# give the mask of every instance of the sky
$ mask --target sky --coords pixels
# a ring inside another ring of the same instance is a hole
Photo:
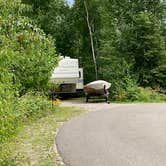
[[[75,0],[67,0],[68,3],[71,7],[73,5],[74,1]]]

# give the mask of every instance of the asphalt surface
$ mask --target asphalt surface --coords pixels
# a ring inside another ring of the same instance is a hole
[[[138,105],[124,106],[120,106],[116,108],[111,108],[103,109],[102,106],[97,105],[96,109],[102,109],[99,111],[93,111],[71,119],[62,126],[59,131],[56,139],[57,145],[58,150],[66,165],[69,166],[166,166],[166,104],[136,104]]]

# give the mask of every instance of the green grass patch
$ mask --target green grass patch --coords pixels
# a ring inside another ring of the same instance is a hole
[[[30,166],[28,165],[43,166],[53,166],[58,165],[56,158],[57,157],[55,153],[54,154],[53,146],[56,133],[56,131],[60,126],[63,122],[74,116],[81,114],[81,113],[85,111],[79,109],[73,108],[66,108],[68,107],[60,108],[62,107],[58,108],[54,111],[50,112],[43,117],[37,118],[37,114],[35,119],[31,119],[29,122],[25,122],[19,129],[19,131],[15,138],[13,139],[9,142],[1,144],[0,163],[0,165],[5,166],[25,165]]]
[[[116,101],[114,98],[114,102],[123,103],[132,103],[130,102],[135,103],[155,103],[166,102],[166,94],[162,93],[160,93],[150,88],[145,88],[134,86],[136,87],[129,87],[125,89],[127,90],[123,90],[121,89],[116,97]]]

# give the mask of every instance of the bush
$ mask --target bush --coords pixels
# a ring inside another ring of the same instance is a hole
[[[137,84],[136,79],[131,78],[131,76],[129,75],[125,75],[127,76],[123,76],[117,80],[113,80],[112,82],[111,93],[113,97],[112,98],[113,100],[120,101],[127,101],[129,99],[131,101],[135,100],[136,98],[137,89],[138,85]]]
[[[31,93],[28,93],[26,94],[20,98],[13,98],[13,100],[8,100],[11,102],[6,101],[0,102],[0,112],[1,116],[0,117],[0,142],[3,142],[9,140],[16,132],[18,127],[21,123],[29,121],[29,119],[38,118],[42,117],[43,115],[49,113],[47,112],[55,110],[53,108],[52,110],[51,102],[44,96],[39,93],[35,94]]]
[[[49,111],[52,110],[52,106],[50,101],[48,101],[48,100],[45,96],[40,93],[34,93],[30,92],[26,94],[17,100],[17,105],[15,113],[17,117],[21,120],[23,120],[35,117],[37,115],[38,118]]]
[[[127,77],[121,81],[123,81],[123,84],[117,84],[116,91],[114,92],[116,92],[114,96],[116,101],[129,102],[159,102],[166,101],[166,95],[160,93],[156,91],[149,87],[145,88],[141,87],[138,86],[135,80],[128,77]]]
[[[162,94],[159,93],[154,90],[153,90],[150,88],[142,88],[140,87],[138,88],[137,101],[150,102],[157,102],[166,101],[165,99],[166,95]]]
[[[118,101],[136,102],[162,102],[166,101],[166,95],[160,93],[155,91],[150,88],[136,87],[130,87],[129,89],[129,87],[125,90],[123,89],[122,91],[117,94],[119,94],[117,98]]]
[[[0,0],[0,64],[0,142],[6,141],[15,133],[19,123],[23,120],[27,119],[34,115],[42,113],[50,109],[50,104],[44,96],[37,94],[38,95],[27,94],[20,98],[18,98],[18,94],[21,96],[30,90],[36,90],[41,91],[47,88],[48,83],[50,79],[51,73],[53,68],[56,64],[57,58],[53,41],[51,38],[46,36],[43,31],[35,26],[33,21],[30,18],[22,16],[22,13],[29,9],[28,5],[23,5],[20,0],[8,0],[8,4],[4,0]]]
[[[50,80],[51,73],[57,62],[57,57],[53,40],[45,34],[42,30],[38,28],[30,18],[22,16],[22,12],[28,10],[28,6],[22,4],[20,0],[9,1],[7,6],[2,0],[0,2],[2,16],[0,16],[0,50],[1,48],[0,55],[0,66],[4,65],[3,66],[3,70],[5,70],[12,75],[12,81],[13,87],[19,91],[21,95],[32,89],[39,90],[39,91],[45,89],[49,80]]]

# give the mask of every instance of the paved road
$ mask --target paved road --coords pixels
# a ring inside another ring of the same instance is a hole
[[[108,108],[102,111],[102,104],[100,111],[93,111],[72,119],[64,124],[61,128],[56,139],[57,143],[58,150],[67,166],[166,166],[166,104],[136,104],[138,105],[124,106],[120,106],[116,108]],[[98,107],[99,110],[99,104]]]

